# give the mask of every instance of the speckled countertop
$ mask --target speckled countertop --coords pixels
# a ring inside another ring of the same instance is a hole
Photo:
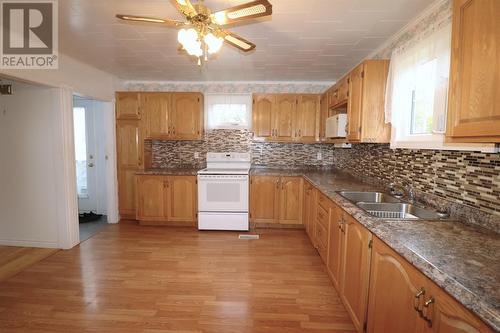
[[[198,170],[200,169],[188,168],[164,168],[160,169],[151,169],[139,171],[136,172],[136,175],[166,175],[164,176],[170,175],[174,176],[177,175],[181,176],[184,175],[197,175]]]
[[[258,168],[251,171],[251,175],[303,176],[317,188],[355,218],[376,236],[405,258],[434,282],[445,290],[496,330],[500,332],[500,236],[492,231],[469,225],[456,221],[403,221],[378,219],[371,216],[336,192],[342,190],[381,190],[374,186],[363,183],[346,173],[336,170],[321,171],[303,170],[287,170]]]

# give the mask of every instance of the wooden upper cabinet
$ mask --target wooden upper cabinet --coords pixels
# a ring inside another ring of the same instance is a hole
[[[321,96],[320,102],[320,106],[319,127],[319,137],[320,141],[326,139],[326,118],[327,120],[329,113],[328,96],[326,93]]]
[[[171,119],[170,115],[171,101],[171,94],[167,93],[141,93],[141,104],[143,109],[146,110],[144,117],[146,132],[146,137],[160,138],[164,137],[165,138],[170,135]]]
[[[292,94],[284,94],[280,95],[276,95],[276,101],[274,113],[274,119],[275,137],[277,140],[290,141],[296,137],[295,128],[296,117],[297,103],[297,96]]]
[[[252,126],[255,137],[262,138],[269,138],[274,135],[273,131],[274,127],[273,120],[273,108],[275,104],[275,95],[263,94],[265,95],[254,95],[253,99],[252,122]]]
[[[171,126],[171,137],[175,139],[188,140],[201,139],[203,132],[203,97],[201,93],[172,93]]]
[[[196,176],[169,176],[167,184],[166,201],[165,205],[167,208],[167,217],[168,221],[177,222],[187,222],[196,221],[197,204],[197,185]]]
[[[447,130],[446,134],[450,141],[463,142],[500,142],[500,20],[500,0],[455,0],[453,5],[452,46]]]
[[[319,136],[319,121],[320,103],[320,99],[318,95],[300,95],[298,98],[298,104],[296,120],[296,124],[297,138],[302,141],[316,141]]]
[[[425,285],[425,279],[422,274],[411,265],[404,260],[390,248],[377,238],[374,238],[373,245],[371,263],[371,275],[369,295],[368,318],[367,332],[372,333],[399,332],[418,333],[423,332],[425,323],[420,317],[419,311],[422,311],[427,292],[424,287]],[[423,287],[426,294],[419,294]]]
[[[303,181],[302,177],[281,177],[280,184],[280,207],[279,222],[282,224],[302,224],[302,203],[303,185]]]
[[[363,327],[366,317],[366,311],[368,300],[368,292],[370,269],[370,257],[371,251],[369,244],[372,234],[353,218],[349,215],[345,214],[345,220],[343,232],[344,236],[342,255],[342,262],[340,288],[340,294],[345,306],[351,317],[355,326],[359,332],[363,331]]]
[[[141,118],[141,113],[139,93],[135,92],[120,92],[116,94],[116,119],[135,119],[137,120]]]
[[[390,141],[390,124],[385,124],[385,90],[388,73],[389,60],[366,60],[352,71],[349,73],[349,94],[347,107],[348,121],[348,129],[347,140],[354,142],[381,143],[386,143]]]
[[[338,85],[338,104],[346,104],[349,96],[349,92],[350,76],[348,75],[341,79]]]
[[[426,294],[426,301],[433,300],[428,306],[424,308],[423,314],[426,319],[425,332],[430,333],[493,333],[493,330],[486,325],[478,318],[460,304],[453,298],[431,281],[429,281]]]
[[[348,127],[347,139],[351,141],[361,141],[361,123],[362,109],[363,87],[364,66],[365,65],[361,64],[353,70],[350,74],[350,83],[349,87],[350,95],[348,106]]]
[[[265,223],[278,223],[279,205],[280,177],[272,176],[251,176],[250,193],[250,217],[252,222]]]
[[[166,188],[168,183],[168,178],[159,176],[141,176],[137,178],[137,220],[158,221],[164,220],[166,215],[165,204]]]
[[[342,261],[343,238],[342,227],[343,215],[343,211],[341,208],[334,204],[331,209],[329,219],[330,217],[330,226],[329,235],[328,254],[327,267],[329,274],[336,289],[339,290],[340,288],[341,260]]]

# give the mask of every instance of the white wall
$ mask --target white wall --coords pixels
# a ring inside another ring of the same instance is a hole
[[[114,76],[106,72],[97,69],[68,56],[61,54],[59,56],[59,69],[55,70],[0,70],[0,75],[7,76],[11,78],[56,87],[70,87],[74,91],[82,95],[105,101],[112,101],[116,90],[121,90],[121,81]]]
[[[50,247],[58,247],[59,238],[58,225],[60,218],[59,202],[61,181],[60,166],[63,162],[63,152],[59,119],[60,119],[59,89],[35,86],[19,83],[13,83],[13,96],[0,96],[0,237],[0,244],[7,245]]]

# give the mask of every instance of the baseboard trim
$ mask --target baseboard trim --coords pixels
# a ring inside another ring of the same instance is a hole
[[[270,223],[250,222],[250,229],[258,229],[256,228],[265,229],[296,229],[300,230],[305,229],[304,225],[300,224],[288,224]]]
[[[58,249],[59,247],[57,242],[40,241],[30,240],[12,240],[0,239],[0,245],[9,246],[29,247],[44,248],[51,248]]]
[[[150,226],[161,226],[182,227],[197,227],[197,222],[194,221],[190,222],[182,222],[162,221],[141,221],[143,220],[139,221],[139,225]]]

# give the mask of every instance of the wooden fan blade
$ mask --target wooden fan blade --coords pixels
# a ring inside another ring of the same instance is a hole
[[[171,0],[175,5],[178,10],[184,15],[187,17],[193,17],[197,15],[197,12],[193,5],[191,4],[190,0]]]
[[[272,6],[268,0],[257,0],[251,2],[233,7],[220,11],[216,12],[211,15],[212,22],[216,24],[221,25],[230,24],[249,19],[265,16],[272,15]]]
[[[256,45],[245,39],[231,32],[227,31],[222,31],[224,37],[224,41],[229,44],[245,52],[248,52],[256,48]]]
[[[167,19],[163,19],[150,17],[146,17],[130,15],[117,14],[116,17],[123,20],[128,21],[141,22],[154,23],[167,25],[175,27],[180,27],[186,25],[186,23],[181,21]]]

